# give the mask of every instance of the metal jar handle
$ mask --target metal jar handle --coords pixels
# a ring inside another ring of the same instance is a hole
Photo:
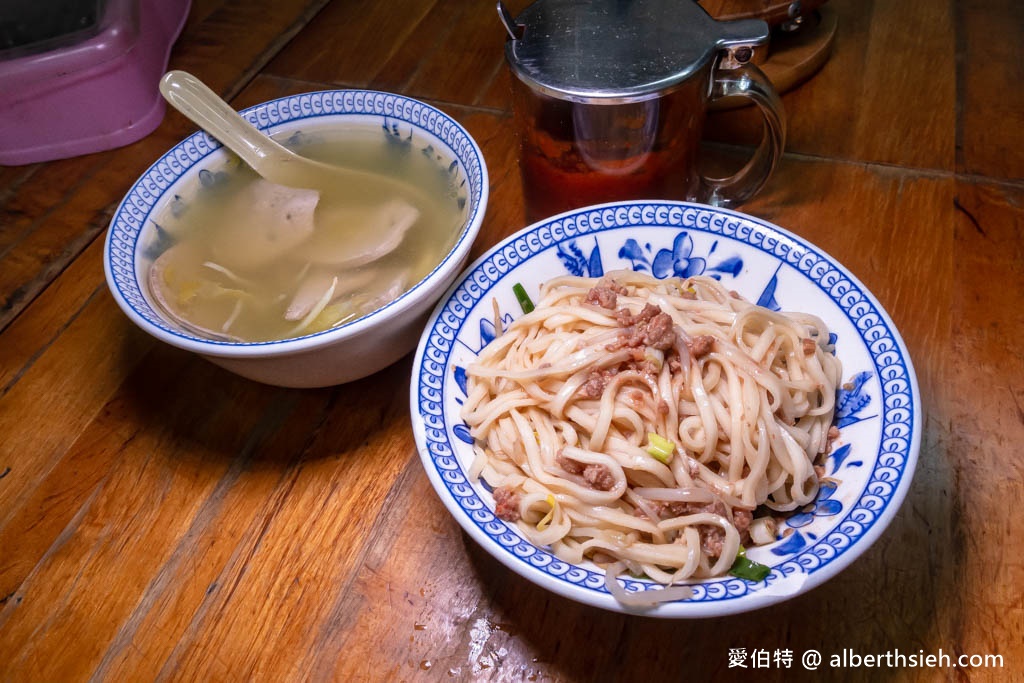
[[[749,63],[735,66],[723,67],[721,60],[713,70],[710,101],[728,97],[743,97],[752,100],[758,107],[764,119],[763,137],[753,156],[744,167],[735,174],[725,178],[712,178],[702,177],[699,200],[708,204],[727,208],[737,206],[748,200],[762,188],[782,156],[786,134],[785,112],[781,101],[772,84],[758,67]]]

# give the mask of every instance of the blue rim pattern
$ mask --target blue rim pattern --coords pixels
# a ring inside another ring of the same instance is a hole
[[[312,92],[268,101],[241,111],[241,115],[260,130],[268,130],[277,125],[338,115],[381,116],[387,125],[397,121],[429,133],[449,148],[458,164],[457,169],[468,182],[470,210],[463,226],[472,225],[483,208],[485,162],[469,134],[461,125],[439,110],[422,102],[395,94],[369,90],[330,90]],[[157,160],[134,184],[115,212],[107,235],[105,263],[116,291],[125,306],[141,319],[178,339],[220,346],[241,347],[267,347],[292,342],[296,339],[241,343],[212,340],[190,334],[168,324],[148,303],[138,278],[135,259],[138,242],[152,213],[170,187],[186,172],[222,147],[221,143],[202,130],[182,141]],[[296,338],[308,339],[350,328],[378,312],[400,305],[450,260],[465,242],[468,234],[464,228],[459,240],[440,263],[416,285],[392,302],[368,315],[341,328],[327,330]]]
[[[632,202],[578,210],[535,225],[509,238],[472,265],[438,306],[421,342],[413,388],[413,405],[424,425],[425,439],[424,464],[436,469],[444,486],[467,518],[508,555],[556,579],[607,595],[602,574],[562,561],[544,549],[533,546],[491,512],[467,480],[450,441],[443,403],[449,379],[448,363],[457,338],[475,305],[508,273],[528,259],[567,240],[594,233],[640,226],[694,230],[736,240],[773,257],[800,272],[843,311],[868,349],[881,388],[881,441],[867,484],[845,516],[829,532],[773,567],[770,575],[760,583],[730,577],[693,584],[694,596],[685,603],[707,603],[742,598],[800,572],[810,575],[839,560],[862,539],[867,540],[854,556],[865,549],[885,527],[873,528],[888,509],[902,501],[914,472],[921,429],[916,380],[904,346],[884,311],[862,285],[814,246],[772,225],[736,212],[683,202]],[[645,590],[655,588],[649,581],[625,580],[627,590]]]

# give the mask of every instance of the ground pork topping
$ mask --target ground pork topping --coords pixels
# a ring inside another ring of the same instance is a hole
[[[705,356],[711,352],[714,346],[715,338],[710,335],[698,335],[686,341],[691,357],[695,359],[699,359]]]
[[[520,499],[520,494],[508,486],[502,486],[494,489],[493,494],[496,504],[495,514],[499,518],[509,522],[517,522],[521,517],[519,509]]]
[[[663,313],[659,307],[650,303],[646,303],[643,309],[635,315],[625,308],[620,309],[615,312],[615,317],[621,327],[628,327],[648,322],[658,314]]]
[[[615,483],[614,475],[606,465],[582,463],[562,455],[556,457],[557,463],[568,473],[582,477],[592,489],[603,491],[611,490]]]
[[[626,330],[618,344],[609,348],[631,347],[636,348],[648,346],[660,350],[670,349],[676,340],[676,335],[672,318],[658,307],[648,303],[638,314],[633,315],[626,309],[619,309],[615,315],[618,322]]]
[[[600,307],[612,310],[617,306],[617,294],[625,294],[627,290],[621,285],[609,278],[602,278],[595,286],[588,291],[585,302],[599,305]]]
[[[583,398],[592,399],[600,398],[609,380],[616,373],[613,369],[592,370],[584,382],[577,391],[578,395]]]
[[[605,287],[596,286],[589,291],[585,300],[586,303],[596,304],[603,308],[611,310],[615,308],[617,301],[617,297],[616,293]]]

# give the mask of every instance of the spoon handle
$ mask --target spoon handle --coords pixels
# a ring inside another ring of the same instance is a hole
[[[160,92],[172,106],[235,153],[258,173],[269,180],[267,172],[273,173],[274,161],[283,161],[293,156],[291,152],[260,132],[201,81],[190,73],[173,69],[164,75],[159,84]]]
[[[414,204],[428,201],[420,189],[386,174],[328,164],[296,154],[257,129],[195,76],[184,71],[172,70],[164,75],[159,84],[160,92],[171,105],[236,154],[259,175],[272,183],[298,189],[309,189],[331,193],[334,201],[347,200],[366,203],[367,198],[381,194],[382,190],[395,197],[402,197]]]

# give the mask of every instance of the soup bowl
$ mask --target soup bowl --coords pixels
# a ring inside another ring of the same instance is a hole
[[[312,138],[321,133],[334,134],[349,127],[374,128],[390,142],[408,147],[432,160],[465,213],[448,250],[430,272],[394,300],[361,317],[328,330],[279,341],[241,342],[206,338],[180,325],[157,304],[147,285],[149,267],[168,245],[168,237],[158,221],[187,207],[201,187],[212,182],[233,156],[216,140],[201,130],[185,139],[157,160],[134,184],[114,213],[106,238],[104,256],[105,278],[117,304],[138,327],[161,341],[195,353],[232,372],[257,381],[286,387],[315,387],[339,384],[365,377],[393,363],[414,348],[431,309],[463,267],[483,219],[488,199],[488,176],[484,158],[476,142],[460,124],[436,108],[402,95],[366,90],[337,90],[306,93],[265,102],[240,112],[249,122],[281,142]]]

